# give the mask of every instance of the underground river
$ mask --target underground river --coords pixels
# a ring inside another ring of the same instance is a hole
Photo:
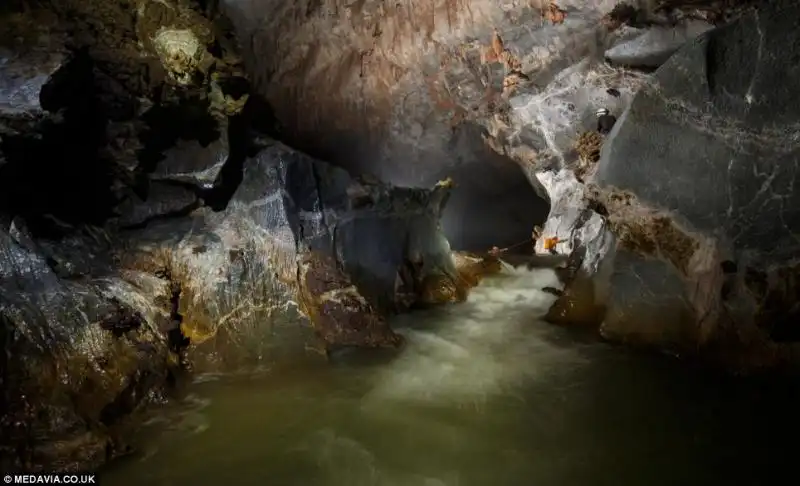
[[[99,477],[104,486],[218,484],[289,486],[583,486],[604,485],[615,486],[760,485],[792,480],[800,427],[800,393],[789,386],[722,378],[667,357],[634,352],[574,336],[567,331],[538,321],[555,297],[538,289],[558,285],[552,270],[508,270],[475,288],[467,303],[398,317],[394,327],[407,336],[407,346],[396,358],[366,359],[363,353],[337,356],[332,364],[311,364],[232,376],[199,376],[184,399],[162,411],[141,430],[141,451],[109,466]]]

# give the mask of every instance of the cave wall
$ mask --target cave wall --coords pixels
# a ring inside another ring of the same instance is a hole
[[[355,172],[369,173],[396,184],[425,187],[449,175],[457,185],[442,224],[455,248],[482,249],[513,244],[529,238],[534,225],[544,222],[549,209],[548,202],[539,196],[518,164],[488,147],[483,139],[487,135],[476,120],[491,117],[503,103],[504,85],[510,66],[491,44],[493,26],[542,25],[541,8],[536,2],[471,0],[452,1],[410,0],[388,3],[372,1],[348,3],[340,0],[295,2],[222,0],[221,8],[231,19],[244,51],[245,63],[260,92],[271,102],[282,125],[282,138],[293,146]]]
[[[0,468],[6,471],[93,470],[105,461],[130,452],[129,431],[146,405],[165,400],[188,371],[217,371],[304,358],[316,337],[322,354],[341,346],[398,347],[402,339],[390,329],[385,313],[463,299],[480,277],[478,269],[464,277],[438,224],[452,185],[413,190],[353,177],[346,172],[275,141],[270,110],[239,69],[238,47],[225,36],[224,18],[212,23],[192,0],[42,0],[18,5],[19,10],[0,13],[0,378]]]

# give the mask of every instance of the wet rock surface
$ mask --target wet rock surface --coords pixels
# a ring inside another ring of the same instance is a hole
[[[270,142],[243,164],[241,181],[224,210],[218,212],[206,207],[192,213],[189,218],[153,224],[129,236],[122,267],[157,273],[169,273],[170,279],[181,287],[182,329],[197,345],[215,336],[221,327],[228,333],[256,342],[271,341],[279,345],[280,338],[267,338],[287,327],[298,327],[295,310],[299,290],[309,303],[306,274],[301,271],[307,254],[319,255],[319,261],[333,261],[331,272],[343,272],[341,278],[351,278],[370,303],[361,310],[368,314],[381,310],[402,308],[402,299],[395,285],[406,262],[416,258],[421,264],[410,276],[419,279],[432,272],[455,276],[449,245],[439,232],[438,220],[448,189],[420,190],[396,188],[380,183],[362,183],[344,171],[313,159],[278,142]],[[337,310],[338,317],[350,310],[357,320],[358,307]],[[358,345],[357,341],[349,337],[345,343],[330,341],[330,345]],[[307,306],[305,312],[313,317],[321,314]],[[269,329],[260,324],[266,321],[276,321]],[[372,347],[374,340],[370,337],[364,344]],[[337,326],[347,327],[346,322],[337,322]]]
[[[692,21],[676,27],[655,27],[647,29],[635,38],[621,42],[605,52],[605,58],[613,64],[631,67],[650,68],[657,68],[663,64],[682,46],[699,35],[713,28],[711,24],[701,21]]]
[[[800,88],[792,74],[796,70],[783,55],[785,34],[799,11],[793,2],[775,2],[713,31],[676,53],[641,90],[606,141],[594,180],[604,192],[629,193],[617,215],[610,218],[620,246],[635,246],[641,261],[617,267],[609,287],[622,298],[628,294],[621,279],[637,278],[646,284],[671,281],[670,288],[652,294],[679,301],[686,317],[666,320],[657,327],[665,329],[689,326],[690,342],[713,347],[717,340],[739,340],[742,346],[763,350],[773,361],[792,356],[791,344],[771,334],[778,313],[789,318],[796,312],[787,297],[792,294],[794,261],[798,250],[793,228],[800,226],[795,169],[800,153],[792,136],[797,105],[793,96]],[[620,322],[635,321],[655,299],[642,297],[637,305],[618,304],[615,297],[613,307],[625,316]],[[754,272],[770,276],[768,285],[748,283],[743,275]],[[606,322],[607,332],[613,332],[620,323]],[[659,270],[647,259],[661,260]]]
[[[0,15],[5,28],[0,36],[0,331],[2,373],[0,462],[4,470],[87,470],[128,451],[127,432],[145,404],[163,401],[179,378],[192,368],[214,370],[305,353],[304,346],[319,338],[325,350],[343,346],[395,347],[401,343],[385,321],[385,313],[412,307],[420,297],[414,283],[434,274],[445,282],[459,280],[447,240],[440,234],[439,221],[451,190],[448,184],[406,190],[371,180],[362,180],[272,140],[278,127],[267,103],[252,90],[224,21],[211,22],[193,2],[101,2],[69,0]]]
[[[402,341],[401,337],[393,332],[384,318],[374,310],[343,271],[339,269],[336,260],[331,257],[308,252],[302,259],[299,273],[302,305],[305,312],[311,319],[326,348],[332,351],[339,347],[352,346],[383,347],[395,347],[400,345]]]
[[[790,185],[793,162],[788,122],[771,133],[765,126],[791,114],[792,101],[780,98],[792,88],[784,85],[767,95],[762,68],[781,78],[791,74],[783,61],[758,62],[777,39],[759,28],[765,17],[791,19],[785,3],[773,3],[754,13],[746,3],[665,2],[656,10],[613,2],[505,3],[483,2],[435,6],[423,1],[384,6],[368,2],[348,6],[332,0],[304,8],[258,7],[223,1],[246,48],[246,60],[260,90],[274,105],[289,139],[334,159],[413,182],[428,178],[441,166],[457,172],[462,152],[478,153],[475,145],[459,145],[459,133],[475,127],[485,143],[524,170],[535,191],[549,203],[549,214],[536,245],[537,253],[571,256],[561,274],[571,283],[551,311],[552,320],[598,326],[607,338],[712,355],[720,349],[738,349],[727,353],[760,366],[780,354],[769,340],[738,348],[731,343],[753,341],[752,324],[726,322],[718,296],[734,290],[737,276],[719,271],[720,261],[752,261],[751,266],[783,265],[796,252],[789,242],[785,254],[764,248],[790,231],[790,192],[771,189]],[[750,172],[749,189],[726,189],[727,163],[733,160],[733,174]],[[619,119],[611,133],[595,133],[599,107]],[[764,153],[766,166],[743,162]],[[255,10],[269,14],[264,22],[253,23]],[[637,286],[635,274],[656,279]],[[292,107],[303,104],[314,108],[299,113]],[[791,295],[790,284],[781,286],[781,295]],[[789,29],[775,22],[770,33]],[[412,26],[404,21],[410,17],[422,20]],[[734,23],[705,32],[732,19]]]
[[[469,2],[438,4],[417,0],[388,5],[378,2],[221,3],[234,27],[214,15],[215,6],[179,0],[121,2],[65,0],[0,17],[10,28],[0,31],[0,315],[2,373],[0,462],[4,469],[88,469],[127,451],[126,431],[143,405],[162,400],[169,386],[190,368],[217,370],[293,353],[316,338],[324,352],[343,346],[396,347],[402,343],[387,324],[386,313],[465,300],[469,288],[502,265],[496,255],[452,253],[439,224],[459,248],[481,250],[530,243],[531,231],[549,215],[537,235],[536,252],[558,260],[566,288],[547,290],[558,296],[550,320],[594,324],[609,339],[718,354],[744,365],[770,365],[792,358],[798,295],[793,234],[793,68],[773,52],[783,47],[795,7],[780,2],[693,41],[652,75],[605,64],[604,56],[633,66],[658,67],[681,42],[643,51],[635,43],[666,29],[691,31],[682,15],[616,7],[617,2]],[[619,118],[610,134],[596,132],[598,107]],[[402,188],[353,175],[322,160],[415,188]],[[278,137],[312,153],[317,159],[275,141]]]
[[[99,278],[77,281],[60,279],[48,265],[46,259],[19,244],[3,230],[0,234],[0,253],[2,260],[0,282],[0,316],[4,361],[2,381],[3,432],[2,453],[4,467],[34,469],[44,464],[62,470],[72,470],[77,466],[96,466],[125,448],[125,444],[118,435],[121,420],[137,410],[142,404],[157,400],[170,368],[164,339],[154,326],[159,316],[138,300],[135,289],[121,281]]]

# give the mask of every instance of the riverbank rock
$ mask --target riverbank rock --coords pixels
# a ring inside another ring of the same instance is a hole
[[[398,347],[402,341],[401,337],[393,332],[384,318],[369,304],[349,278],[338,266],[336,260],[332,257],[311,252],[303,256],[300,265],[298,278],[299,298],[301,308],[308,317],[325,346],[327,351],[349,346],[368,347]]]
[[[189,215],[151,221],[143,227],[114,236],[95,234],[52,242],[33,239],[19,219],[13,219],[6,232],[1,233],[0,313],[5,360],[3,368],[4,466],[26,469],[57,465],[59,470],[95,466],[124,449],[116,431],[139,406],[156,398],[187,353],[200,359],[199,366],[216,369],[279,356],[302,354],[313,330],[328,350],[344,346],[395,347],[402,342],[386,323],[384,312],[415,304],[400,289],[433,275],[459,281],[448,243],[440,233],[438,221],[450,189],[445,183],[430,190],[396,188],[377,182],[361,182],[347,173],[274,142],[264,147],[244,165],[241,181],[224,211],[201,208]]]
[[[152,305],[142,300],[134,286],[118,279],[99,277],[93,279],[67,280],[59,278],[49,266],[44,256],[37,254],[3,230],[0,234],[0,341],[2,347],[2,373],[0,462],[6,470],[36,470],[45,465],[52,470],[74,471],[96,466],[126,449],[119,434],[128,417],[144,404],[157,400],[171,368],[166,341],[156,327],[160,317]]]
[[[126,431],[143,405],[157,400],[188,367],[215,370],[305,354],[305,345],[316,336],[328,349],[340,346],[397,347],[401,342],[386,323],[385,313],[405,310],[419,300],[419,283],[431,275],[457,282],[457,271],[439,223],[451,190],[449,183],[411,190],[357,177],[271,140],[276,127],[268,105],[251,87],[241,68],[236,42],[188,1],[105,2],[72,0],[41,4],[43,9],[16,13],[14,28],[0,31],[0,289],[0,341],[3,345],[0,460],[3,470],[93,470],[108,458],[127,452]],[[8,20],[3,5],[0,20]]]
[[[624,61],[639,67],[655,68],[687,41],[696,50],[706,36],[695,37],[710,24],[728,20],[730,14],[704,15],[717,7],[689,2],[665,2],[656,11],[641,3],[626,6],[614,1],[561,2],[552,10],[549,2],[490,2],[481,0],[441,5],[419,0],[389,6],[369,1],[346,6],[332,0],[295,10],[269,5],[222,2],[234,25],[257,90],[273,103],[290,142],[342,164],[415,184],[438,176],[438,171],[447,169],[472,174],[475,192],[465,191],[470,201],[450,201],[452,211],[476,216],[443,222],[444,229],[454,242],[468,233],[494,231],[511,246],[528,238],[534,225],[541,225],[544,213],[532,218],[534,202],[509,189],[515,178],[502,176],[521,168],[537,196],[550,207],[535,252],[571,257],[560,273],[570,283],[551,311],[550,319],[599,327],[605,319],[605,336],[636,342],[633,330],[612,334],[609,325],[625,313],[612,305],[611,286],[594,284],[597,279],[608,281],[616,271],[613,256],[619,248],[620,265],[628,266],[654,238],[639,236],[637,228],[644,227],[663,246],[680,253],[684,238],[664,243],[662,234],[699,233],[681,221],[640,222],[632,216],[621,225],[603,199],[626,200],[629,191],[637,201],[638,182],[600,198],[592,182],[604,159],[598,160],[597,151],[609,150],[618,134],[596,135],[596,111],[603,107],[619,118],[617,134],[629,130],[624,114],[640,89],[653,85],[653,75],[605,63],[606,53],[616,45],[631,47],[630,41],[650,31],[640,43],[650,49]],[[632,303],[646,297],[647,292],[663,292],[666,300],[647,311],[650,316],[686,316],[685,312],[661,311],[675,307],[670,293],[678,276],[670,275],[663,283],[634,287],[634,279],[626,279]],[[678,331],[647,331],[648,336],[663,336],[664,348],[693,341],[683,327]],[[655,173],[693,188],[693,177],[665,164]],[[679,151],[680,133],[669,134],[669,144],[655,128],[649,135],[662,150]],[[698,105],[696,78],[688,78],[677,99]],[[459,298],[455,292],[431,279],[429,300]],[[735,51],[720,46],[711,62],[723,66]],[[485,144],[503,156],[499,159],[485,156]],[[728,70],[721,77],[731,80],[745,77]],[[659,261],[646,269],[652,274],[664,266]],[[743,12],[727,3],[723,6],[737,16]],[[681,110],[666,101],[661,111]],[[668,29],[669,43],[652,43],[653,38],[664,39]],[[700,271],[689,278],[706,282]],[[663,184],[657,177],[641,184]],[[629,234],[624,253],[621,234]],[[649,113],[632,125],[646,124]],[[725,97],[716,89],[714,103]],[[659,73],[671,69],[669,60]],[[724,179],[714,172],[715,182]]]
[[[395,188],[381,183],[356,180],[343,170],[318,161],[273,141],[244,163],[241,181],[223,212],[204,207],[185,219],[155,224],[131,234],[123,265],[128,268],[165,275],[181,289],[180,311],[184,333],[197,345],[217,335],[220,329],[244,342],[278,344],[282,329],[299,327],[297,304],[330,346],[370,346],[398,344],[395,336],[378,314],[412,305],[402,291],[408,279],[419,282],[432,274],[457,279],[448,243],[440,233],[438,221],[450,188],[442,186],[430,190]],[[352,324],[356,333],[363,319],[372,320],[377,331],[364,334],[362,343],[344,331]],[[338,308],[313,289],[325,287],[324,293],[336,291],[354,299]]]
[[[793,228],[800,227],[799,197],[793,189],[800,150],[792,134],[796,108],[793,95],[800,87],[793,76],[795,68],[784,53],[787,39],[771,33],[794,32],[790,24],[800,11],[794,2],[773,2],[703,36],[679,51],[642,87],[605,142],[594,179],[593,207],[605,218],[603,240],[579,242],[577,250],[594,258],[604,270],[592,272],[593,292],[601,293],[606,310],[601,330],[608,338],[672,348],[684,352],[717,356],[738,366],[768,366],[796,359],[797,328],[795,272],[798,248]],[[589,223],[574,228],[584,232]]]

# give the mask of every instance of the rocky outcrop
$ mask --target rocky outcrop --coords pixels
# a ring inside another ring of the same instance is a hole
[[[414,285],[432,273],[455,279],[455,270],[448,243],[439,233],[438,219],[450,188],[441,186],[432,191],[399,188],[356,180],[343,170],[329,166],[274,141],[245,162],[241,181],[224,211],[216,212],[207,207],[192,213],[190,218],[154,224],[130,236],[122,267],[164,274],[181,288],[182,330],[197,344],[215,336],[221,328],[242,340],[278,342],[261,323],[287,321],[291,327],[298,327],[291,317],[299,302],[301,311],[310,317],[328,346],[354,345],[377,346],[397,344],[397,338],[380,318],[380,331],[386,339],[369,338],[360,343],[349,336],[345,342],[337,342],[332,327],[348,325],[349,312],[367,314],[362,318],[377,319],[378,311],[402,310],[414,301]],[[364,303],[361,307],[350,307],[334,310],[318,291],[322,287],[324,293],[343,292]]]
[[[561,2],[554,4],[467,2],[438,7],[423,1],[384,6],[368,2],[346,6],[330,0],[307,8],[226,4],[247,50],[248,67],[258,78],[259,89],[273,102],[290,139],[320,152],[404,180],[423,180],[440,167],[456,167],[443,152],[462,153],[453,133],[466,126],[481,126],[483,141],[524,168],[533,187],[551,206],[535,250],[572,256],[563,273],[571,283],[550,313],[551,320],[599,325],[607,338],[651,344],[684,352],[713,354],[740,342],[753,326],[721,323],[729,311],[711,298],[736,288],[734,277],[763,263],[742,264],[743,243],[719,243],[747,226],[708,222],[707,209],[674,184],[695,188],[696,180],[724,181],[728,166],[708,168],[708,163],[686,163],[699,157],[687,151],[694,147],[711,160],[734,159],[716,143],[685,142],[676,120],[686,119],[704,133],[740,133],[739,125],[768,122],[755,118],[759,105],[751,91],[757,88],[746,59],[759,59],[759,30],[739,34],[753,52],[741,55],[727,47],[739,41],[729,38],[716,40],[729,26],[697,38],[714,24],[726,21],[726,13],[693,3],[668,2],[658,11],[606,2]],[[601,107],[620,117],[617,129],[605,139],[596,133],[595,111]],[[730,114],[725,93],[729,85],[743,91],[749,111]],[[751,195],[765,198],[773,181],[789,180],[759,168],[755,174],[767,174]],[[619,65],[654,69],[673,58],[654,75],[629,70]],[[697,95],[705,89],[700,73],[717,68],[707,81],[711,95]],[[767,143],[769,134],[744,137],[739,143]],[[730,353],[757,364],[761,357],[738,350]],[[789,196],[779,194],[764,204],[787,204]],[[763,339],[754,347],[773,355],[773,346]],[[757,227],[762,239],[781,223]],[[597,139],[605,146],[597,175]],[[733,262],[737,272],[719,271],[721,262]],[[660,95],[666,76],[670,78],[670,95]],[[688,213],[683,215],[673,199],[682,197]],[[251,24],[263,12],[269,26]],[[594,141],[595,148],[585,154],[582,141]],[[725,202],[719,211],[736,213],[737,208]],[[773,303],[783,298],[760,296],[754,300]],[[315,107],[304,112],[292,110],[296,104]],[[782,285],[782,295],[791,295],[792,284]],[[674,58],[672,53],[688,42],[690,46]],[[740,3],[726,12],[740,16]],[[695,59],[677,64],[690,51]],[[337,142],[357,138],[345,148]],[[771,13],[781,9],[778,3],[768,6]]]
[[[266,102],[253,92],[239,65],[235,43],[189,2],[86,2],[69,0],[13,16],[0,37],[0,245],[0,340],[2,347],[0,462],[4,470],[88,470],[127,450],[126,431],[144,405],[162,400],[172,383],[190,367],[212,369],[303,354],[310,339],[320,339],[323,352],[339,346],[397,347],[401,342],[384,317],[424,301],[426,282],[445,283],[463,298],[469,285],[460,279],[447,242],[440,232],[440,219],[452,187],[448,181],[431,188],[406,189],[351,176],[348,172],[314,159],[273,140],[276,127]]]
[[[273,359],[280,354],[300,354],[311,335],[301,316],[306,315],[325,350],[342,346],[395,347],[401,342],[383,319],[387,306],[398,311],[413,303],[420,284],[432,275],[458,281],[447,241],[439,233],[438,220],[449,190],[446,184],[430,190],[397,189],[378,183],[361,183],[344,172],[275,143],[260,150],[245,166],[241,182],[224,212],[202,207],[189,215],[151,222],[143,228],[118,234],[111,242],[74,238],[55,243],[35,241],[17,219],[1,234],[4,259],[0,298],[5,363],[3,384],[8,454],[22,449],[21,466],[52,465],[63,467],[94,465],[125,447],[115,442],[116,423],[155,397],[188,355],[204,367],[240,365],[243,360]]]
[[[610,279],[601,280],[611,291],[603,333],[658,344],[665,333],[682,348],[698,346],[740,355],[752,351],[757,364],[791,359],[798,336],[795,273],[798,250],[794,228],[800,227],[800,214],[795,208],[800,200],[794,189],[800,150],[791,135],[796,119],[794,96],[800,86],[790,75],[793,69],[784,51],[792,37],[791,21],[800,11],[794,2],[773,2],[725,27],[718,28],[673,56],[639,92],[604,146],[595,177],[599,199],[610,214],[608,221],[618,243],[606,257],[616,259]],[[745,349],[734,353],[733,344]],[[780,39],[771,33],[782,32]]]
[[[33,468],[46,464],[59,470],[88,465],[96,466],[108,457],[124,451],[124,444],[117,440],[122,420],[144,403],[158,399],[159,388],[166,384],[172,366],[166,340],[157,328],[163,316],[155,306],[142,299],[135,285],[121,280],[102,277],[81,281],[60,279],[50,267],[42,249],[33,248],[24,231],[16,225],[9,233],[5,228],[0,233],[0,334],[3,348],[2,385],[2,440],[0,454],[5,468]],[[153,296],[164,291],[163,285],[150,281]],[[81,251],[94,253],[94,245],[84,244]]]
[[[564,150],[548,164],[534,162],[533,172],[551,197],[552,209],[536,251],[570,255],[570,262],[562,272],[571,283],[550,311],[549,320],[596,325],[608,339],[669,349],[677,353],[715,358],[740,371],[796,362],[797,351],[791,328],[794,313],[792,268],[796,259],[792,241],[792,168],[797,155],[785,127],[791,117],[790,85],[776,89],[765,80],[783,78],[787,68],[782,56],[768,54],[778,47],[766,33],[785,30],[781,23],[795,14],[796,6],[779,2],[752,12],[689,43],[651,76],[641,76],[630,91],[615,88],[621,95],[611,111],[622,115],[604,142],[601,156],[591,155],[589,166]],[[543,110],[536,106],[527,117],[521,106],[512,112],[512,126],[519,126]],[[587,81],[575,77],[561,84],[566,92],[586,89]],[[566,133],[575,133],[575,123],[566,123]],[[557,242],[551,249],[545,248],[546,240]],[[513,149],[521,151],[531,144],[519,144]],[[577,137],[578,142],[595,138]]]
[[[481,138],[484,131],[481,120],[502,105],[503,82],[507,73],[503,63],[533,46],[525,40],[517,49],[492,54],[493,25],[506,40],[506,30],[524,38],[522,24],[537,30],[544,22],[540,10],[522,2],[477,1],[441,3],[418,0],[389,3],[373,1],[355,3],[333,0],[321,2],[269,3],[220,2],[222,10],[230,16],[246,53],[246,64],[260,93],[270,101],[283,128],[283,140],[324,160],[328,160],[359,173],[366,172],[401,185],[428,187],[448,176],[457,184],[442,220],[445,232],[456,249],[485,251],[495,245],[503,247],[527,240],[533,227],[546,216],[547,202],[534,190],[517,164],[488,148]]]

